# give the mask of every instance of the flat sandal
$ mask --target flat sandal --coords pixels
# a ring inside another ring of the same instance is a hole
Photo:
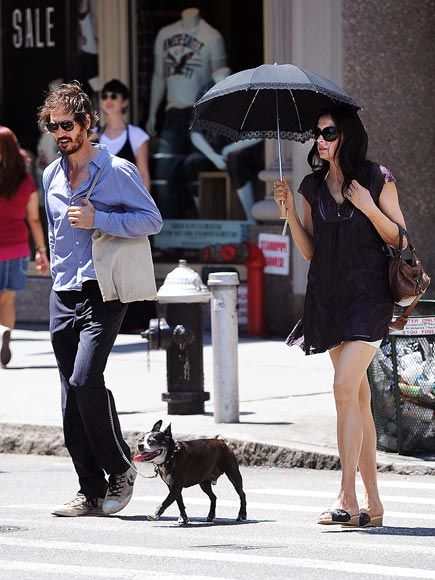
[[[359,516],[359,527],[382,527],[383,525],[383,515],[371,516],[366,512],[360,511]]]
[[[342,509],[330,509],[321,513],[317,521],[318,524],[323,525],[337,525],[358,526],[359,524],[360,514],[351,515],[346,511]]]

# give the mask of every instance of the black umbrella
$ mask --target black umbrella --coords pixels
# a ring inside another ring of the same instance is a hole
[[[278,145],[280,178],[282,179],[282,169],[280,143],[280,137],[302,142],[314,137],[313,130],[315,121],[320,111],[337,104],[344,104],[359,110],[359,105],[338,86],[322,76],[291,64],[275,65],[264,64],[256,68],[242,71],[229,76],[212,87],[194,106],[194,117],[191,127],[224,135],[235,141],[243,139],[258,138],[278,138]]]

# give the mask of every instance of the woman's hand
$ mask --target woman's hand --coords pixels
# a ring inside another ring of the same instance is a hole
[[[357,180],[352,180],[346,193],[345,192],[345,197],[358,209],[363,213],[367,215],[376,205],[369,191],[361,185],[359,183]]]
[[[44,248],[40,248],[42,249],[37,249],[35,256],[36,269],[42,274],[44,274],[48,273],[49,269],[49,262],[46,253],[46,249]]]
[[[284,205],[287,210],[289,211],[294,209],[295,202],[294,201],[294,195],[292,191],[288,185],[285,180],[274,180],[274,199],[278,206]]]

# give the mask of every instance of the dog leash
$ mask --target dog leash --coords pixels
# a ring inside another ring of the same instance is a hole
[[[120,444],[116,434],[111,408],[110,397],[108,390],[106,389],[107,398],[108,404],[108,408],[109,418],[115,442],[122,457],[127,464],[141,477],[146,479],[151,478],[156,478],[158,475],[158,467],[156,464],[154,467],[154,475],[147,476],[138,471],[138,470],[133,464],[130,459],[128,459],[123,450]]]

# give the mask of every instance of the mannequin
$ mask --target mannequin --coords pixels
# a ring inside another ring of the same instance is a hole
[[[252,162],[252,157],[258,157],[258,150],[250,149],[263,141],[256,139],[243,140],[224,145],[223,140],[218,137],[209,135],[205,136],[202,132],[196,130],[191,132],[191,142],[200,153],[194,153],[187,158],[185,164],[185,171],[189,182],[196,183],[194,174],[196,170],[196,181],[198,172],[215,168],[228,171],[232,180],[235,185],[238,196],[246,215],[247,221],[254,223],[251,210],[255,202],[253,184],[251,179],[252,173],[256,173],[255,166],[257,159]],[[223,67],[212,72],[213,84],[225,79],[232,72],[229,68]],[[240,166],[246,164],[248,158],[253,170]]]
[[[221,34],[201,18],[198,8],[189,8],[182,11],[180,20],[161,29],[157,34],[154,50],[155,61],[151,89],[150,109],[146,127],[148,133],[154,137],[156,133],[155,127],[157,111],[166,93],[166,114],[161,138],[165,140],[173,152],[184,154],[189,152],[190,142],[188,129],[191,119],[191,108],[195,102],[200,88],[210,81],[212,72],[226,64],[226,58],[224,42]]]
[[[93,96],[95,83],[98,79],[98,4],[97,0],[80,0],[78,6],[79,28],[79,43],[78,66],[78,76],[83,85],[84,90],[91,96]]]

